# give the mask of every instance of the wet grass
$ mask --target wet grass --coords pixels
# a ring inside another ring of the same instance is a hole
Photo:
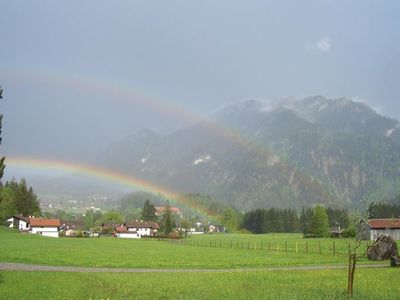
[[[0,285],[0,299],[7,299],[346,299],[347,270],[312,270],[314,271],[235,272],[213,273],[137,273],[131,274],[111,273],[57,273],[35,272],[1,272],[4,281]],[[355,277],[355,299],[397,299],[400,292],[400,287],[398,283],[399,269],[389,268],[382,269],[357,269]]]
[[[268,243],[264,243],[263,250],[260,243],[247,246],[246,241],[253,238],[258,239],[264,237],[248,235],[213,235],[190,238],[183,242],[176,243],[165,241],[135,239],[99,238],[49,238],[35,235],[21,234],[17,231],[0,227],[0,262],[12,262],[49,265],[99,267],[133,268],[253,268],[275,266],[319,265],[346,264],[347,260],[345,255],[341,254],[333,255],[331,251],[322,251],[320,255],[318,251],[300,251],[300,243],[297,254],[292,248],[286,252],[282,242],[279,251],[275,249],[268,250]],[[221,245],[216,241],[222,238],[226,239],[226,243]],[[293,241],[298,238],[288,234],[287,239]],[[209,244],[208,239],[214,239],[214,243]],[[286,237],[281,234],[281,241]],[[238,242],[230,245],[233,240]],[[201,242],[197,246],[195,241]],[[367,262],[363,258],[360,262]],[[274,242],[278,241],[274,236]],[[201,246],[202,241],[205,245]]]
[[[61,266],[107,267],[118,268],[259,268],[277,266],[347,264],[346,254],[334,254],[327,247],[332,244],[332,239],[320,240],[327,251],[318,251],[320,241],[316,239],[309,239],[305,241],[297,235],[266,235],[262,236],[250,235],[208,235],[191,237],[184,241],[165,241],[134,239],[100,238],[51,238],[27,234],[23,234],[11,229],[0,227],[0,262],[12,262]],[[307,241],[309,249],[308,253],[299,245]],[[288,251],[286,252],[284,241],[288,241]],[[271,249],[267,248],[269,238],[271,242]],[[293,248],[297,242],[298,252]],[[361,259],[361,263],[366,263],[367,259]],[[262,247],[259,240],[263,240]],[[341,245],[346,246],[345,241]],[[342,241],[337,241],[338,245]]]

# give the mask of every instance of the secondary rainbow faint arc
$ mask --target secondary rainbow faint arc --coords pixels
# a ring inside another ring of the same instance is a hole
[[[255,142],[244,137],[237,131],[210,120],[189,110],[175,104],[165,102],[153,97],[146,96],[123,86],[84,77],[74,76],[67,76],[63,74],[56,73],[56,74],[45,72],[31,71],[24,69],[5,69],[5,73],[13,77],[25,79],[29,81],[35,81],[58,82],[62,84],[76,87],[81,90],[85,90],[89,89],[98,93],[109,94],[118,97],[114,100],[122,101],[128,99],[143,106],[167,115],[171,115],[194,123],[201,123],[203,127],[207,128],[214,133],[245,148],[250,148],[258,155],[264,157],[273,153],[270,149],[259,145]]]
[[[128,99],[154,110],[196,123],[201,122],[202,126],[209,129],[214,133],[236,144],[245,149],[248,149],[263,159],[267,159],[275,153],[264,145],[261,145],[255,141],[242,136],[239,132],[213,121],[207,119],[180,106],[162,101],[156,98],[142,95],[132,90],[122,86],[88,78],[55,74],[51,74],[44,72],[31,72],[27,70],[5,70],[9,75],[17,77],[25,77],[32,81],[41,80],[57,82],[78,87],[81,89],[90,89],[102,93],[107,93],[121,98],[116,99]],[[282,168],[289,168],[297,171],[300,175],[305,172],[298,170],[289,163],[284,161],[280,161]],[[299,180],[306,185],[312,182],[303,176],[300,176]],[[314,181],[313,183],[319,185],[325,193],[329,194],[324,186],[319,183]]]
[[[188,197],[177,192],[171,190],[162,186],[140,178],[135,176],[128,175],[108,169],[86,164],[80,163],[79,164],[65,161],[22,157],[15,157],[6,156],[6,165],[25,167],[31,167],[39,169],[53,169],[72,172],[79,172],[87,175],[106,180],[127,186],[156,194],[160,194],[169,199],[180,203],[202,214],[205,214],[211,217],[215,217],[215,214],[194,203],[188,201]]]
[[[138,92],[126,87],[108,82],[104,82],[100,80],[77,76],[68,76],[57,73],[56,74],[45,72],[31,71],[24,69],[5,69],[6,75],[13,77],[27,80],[33,82],[38,81],[53,82],[76,87],[80,90],[84,91],[88,89],[97,93],[108,94],[116,97],[114,100],[124,101],[129,100],[139,104],[152,110],[157,111],[163,114],[172,116],[195,123],[201,123],[204,127],[221,136],[231,140],[236,143],[241,145],[248,144],[247,140],[234,130],[221,125],[189,110],[175,104],[162,101],[154,97],[146,96]]]
[[[59,84],[76,88],[81,91],[85,91],[89,90],[96,93],[104,95],[104,94],[113,96],[113,101],[118,101],[122,102],[126,101],[136,103],[155,111],[161,112],[162,114],[174,116],[188,121],[195,122],[203,120],[203,117],[175,104],[162,101],[154,97],[145,95],[131,88],[121,85],[95,78],[69,74],[59,73],[55,73],[43,71],[15,68],[11,69],[7,68],[2,70],[6,76],[40,84],[44,82],[47,84]]]

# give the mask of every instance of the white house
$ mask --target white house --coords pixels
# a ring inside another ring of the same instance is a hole
[[[188,229],[188,234],[204,234],[204,231],[197,227],[193,227]]]
[[[116,227],[116,232],[115,236],[119,238],[140,238],[141,236],[135,231],[128,231],[128,229],[124,226],[120,226],[122,227]]]
[[[9,223],[9,228],[14,228],[18,229],[22,231],[28,231],[29,229],[29,219],[28,217],[24,217],[20,215],[16,216],[13,216],[6,221]]]
[[[61,224],[59,219],[54,219],[34,218],[30,218],[30,228],[29,232],[33,234],[39,234],[44,236],[53,237],[59,237],[59,228]]]
[[[149,221],[130,221],[132,222],[128,222],[123,226],[115,228],[117,232],[116,236],[120,238],[140,238],[143,236],[153,236],[157,234],[157,230],[159,229],[159,225],[155,222]]]
[[[209,231],[210,233],[217,232],[219,231],[217,226],[213,225],[209,225]]]
[[[400,240],[400,219],[371,219],[367,221],[367,222],[370,232],[370,240],[374,241],[375,240],[379,237],[385,235],[391,236],[394,240]]]

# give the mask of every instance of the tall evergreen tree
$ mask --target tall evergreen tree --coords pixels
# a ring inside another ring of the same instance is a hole
[[[17,213],[15,205],[15,194],[11,188],[7,187],[2,187],[0,190],[0,220],[5,220],[11,216]]]
[[[176,227],[175,222],[173,218],[169,203],[168,202],[165,210],[162,216],[161,223],[161,228],[162,232],[166,235],[169,235],[174,229]]]
[[[311,208],[304,208],[303,206],[300,218],[300,224],[302,231],[304,235],[311,234],[312,234],[312,228],[311,224],[313,213],[313,209]]]
[[[17,213],[25,216],[34,215],[40,215],[40,206],[37,197],[34,193],[32,188],[27,188],[26,180],[23,177],[19,183],[13,179],[5,184],[5,187],[9,188],[13,191],[14,197],[14,202],[15,208]]]
[[[336,227],[341,226],[339,227],[344,228],[348,227],[349,223],[349,217],[348,212],[347,210],[342,208],[342,209],[328,207],[326,210],[327,214],[328,214],[329,222],[330,227]]]
[[[155,206],[148,200],[147,199],[142,210],[141,218],[145,221],[156,221],[157,219]]]

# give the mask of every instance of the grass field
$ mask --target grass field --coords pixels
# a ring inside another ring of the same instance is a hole
[[[0,262],[14,262],[46,265],[127,268],[211,268],[259,268],[259,271],[249,270],[216,273],[212,272],[192,273],[81,273],[4,271],[0,272],[0,299],[346,299],[347,270],[264,271],[261,268],[276,266],[343,265],[347,264],[346,250],[348,242],[337,240],[337,250],[340,254],[332,255],[332,239],[306,239],[310,250],[306,254],[302,246],[306,240],[295,234],[241,235],[222,234],[194,236],[181,243],[152,240],[127,240],[112,238],[93,238],[89,239],[49,238],[21,233],[0,226]],[[400,268],[389,268],[375,269],[357,269],[355,283],[355,299],[399,299],[400,289],[398,282]],[[279,249],[268,249],[268,243],[281,245]],[[370,263],[363,257],[359,263]],[[281,246],[288,243],[288,252]],[[293,246],[297,243],[298,249],[297,254]],[[323,251],[319,252],[319,244]]]
[[[327,271],[292,271],[260,272],[194,273],[161,274],[157,273],[136,274],[82,273],[10,272],[0,272],[0,299],[346,299],[346,270],[329,270]],[[356,271],[355,286],[355,299],[399,299],[400,287],[398,283],[400,269],[386,268],[378,271],[371,269],[360,269]]]
[[[225,268],[277,266],[335,264],[343,264],[347,261],[345,255],[333,255],[331,251],[322,251],[322,255],[316,252],[319,241],[308,240],[310,251],[306,253],[300,250],[300,243],[298,253],[292,250],[286,253],[283,247],[280,251],[274,250],[268,251],[265,241],[265,248],[261,251],[260,244],[256,250],[254,246],[246,247],[247,242],[251,240],[272,238],[272,235],[257,236],[249,235],[211,235],[191,237],[181,244],[177,244],[165,241],[136,239],[98,238],[81,239],[67,238],[48,238],[35,235],[21,234],[17,231],[0,227],[0,262],[15,262],[35,264],[77,266],[104,267],[159,268]],[[216,241],[221,239],[225,239],[224,247],[219,247],[219,242],[210,248],[208,239]],[[293,240],[297,239],[299,235],[288,235],[288,244],[293,245]],[[274,242],[283,240],[286,236],[282,234],[274,237]],[[329,247],[333,240],[323,240],[323,248]],[[345,250],[346,242],[337,241],[338,246]],[[236,241],[235,246],[230,247],[231,241]],[[195,246],[195,241],[200,242],[199,246]],[[245,245],[241,249],[242,240]]]

